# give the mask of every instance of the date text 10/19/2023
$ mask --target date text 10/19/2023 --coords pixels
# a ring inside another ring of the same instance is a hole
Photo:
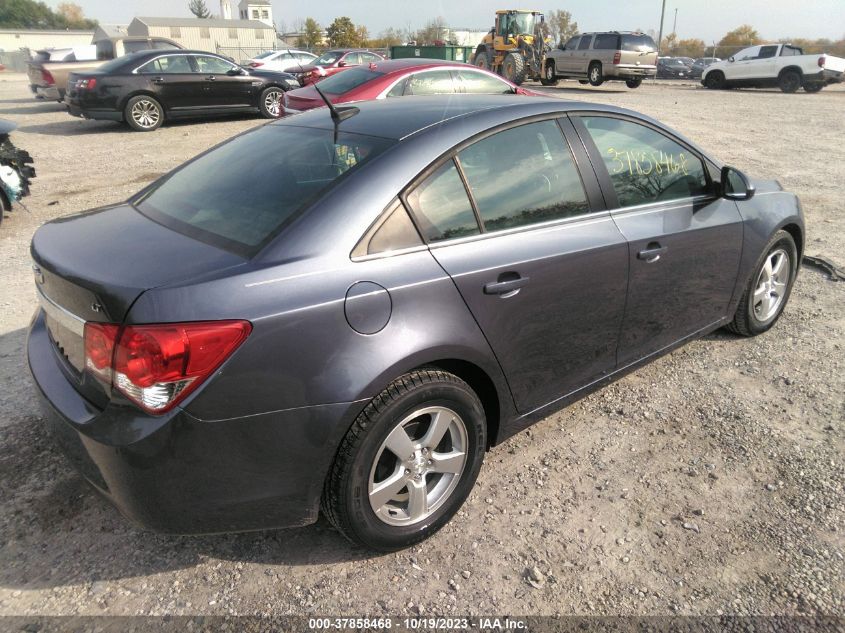
[[[308,623],[309,630],[395,630],[426,631],[435,630],[452,631],[465,630],[488,631],[519,631],[527,629],[527,623],[519,619],[492,617],[483,617],[469,618],[453,617],[365,618],[324,617],[326,618],[309,618]]]

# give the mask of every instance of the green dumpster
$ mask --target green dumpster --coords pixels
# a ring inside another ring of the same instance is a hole
[[[446,45],[448,46],[395,46],[391,47],[391,59],[418,58],[435,59],[439,60],[462,62],[470,62],[474,51],[474,47],[456,46]]]

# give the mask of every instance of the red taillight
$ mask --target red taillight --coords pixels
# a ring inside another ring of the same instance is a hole
[[[42,80],[48,85],[55,85],[55,80],[51,73],[45,69],[41,69]]]
[[[81,90],[92,90],[96,88],[97,84],[97,78],[87,78],[77,81],[77,88]]]
[[[826,57],[827,56],[823,55],[818,58],[817,63],[820,68],[824,68],[826,60]]]
[[[616,65],[620,64],[621,60],[621,51],[616,51],[614,55],[612,63]]]
[[[253,68],[257,68],[262,66],[264,65],[263,62],[252,62],[248,65]]]
[[[121,328],[113,324],[86,323],[85,330],[86,367],[98,378],[108,383],[147,412],[158,414],[168,411],[195,389],[219,367],[251,333],[251,324],[245,320],[151,325],[132,325]]]

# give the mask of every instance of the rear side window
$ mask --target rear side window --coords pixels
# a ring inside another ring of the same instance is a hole
[[[255,253],[301,210],[305,209],[338,180],[383,152],[396,141],[381,138],[285,125],[267,125],[218,147],[175,172],[133,203],[144,214],[176,231],[247,256]]]
[[[778,49],[777,45],[772,46],[762,46],[759,53],[758,58],[770,58],[775,57]]]
[[[356,67],[335,74],[320,81],[319,86],[324,93],[336,94],[343,94],[358,87],[371,80],[383,75],[384,73],[361,67]]]
[[[803,50],[798,47],[787,45],[783,45],[781,52],[781,56],[798,56],[803,55]]]
[[[609,50],[614,50],[619,49],[619,35],[615,34],[601,34],[596,36],[593,47],[594,49]]]
[[[648,52],[655,52],[657,48],[656,44],[650,36],[643,34],[623,34],[621,37],[621,48],[625,51]]]
[[[423,243],[404,206],[399,200],[395,200],[379,222],[374,225],[361,240],[352,253],[352,257],[358,257],[390,252],[422,245]]]
[[[233,69],[235,67],[231,63],[217,57],[205,56],[195,56],[194,58],[200,73],[217,74],[224,74]]]
[[[555,121],[542,121],[505,130],[475,143],[458,154],[461,166],[476,203],[485,231],[495,231],[584,214],[589,210],[585,194],[576,166],[560,129]]]
[[[606,117],[583,117],[582,119],[600,154],[608,171],[621,207],[686,198],[708,194],[708,185],[703,163],[699,157],[663,134],[638,123]]]
[[[578,50],[584,50],[589,48],[592,37],[590,36],[583,36],[580,41],[580,42],[578,46]]]
[[[451,72],[446,70],[419,73],[411,76],[406,85],[404,95],[425,95],[448,94],[455,93],[455,86],[453,81]]]
[[[480,230],[465,188],[454,162],[450,160],[439,168],[407,196],[408,203],[416,215],[418,225],[427,241],[432,242],[478,234]]]
[[[479,72],[461,70],[457,72],[462,92],[470,94],[505,94],[513,92],[511,86],[498,78]]]
[[[138,72],[145,74],[187,74],[193,72],[188,57],[183,55],[170,56],[157,59],[152,61],[140,68]]]

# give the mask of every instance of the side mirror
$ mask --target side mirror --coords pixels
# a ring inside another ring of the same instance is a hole
[[[233,68],[225,73],[229,76],[239,76],[245,74],[246,72],[244,69],[240,68]]]
[[[338,67],[343,67],[347,66],[347,62],[343,61],[339,61],[338,63]]]
[[[733,56],[732,56],[728,58],[728,62],[732,62],[731,63],[735,61],[735,57]]]
[[[756,188],[751,183],[746,175],[737,169],[730,166],[724,166],[721,171],[721,196],[724,198],[739,201],[749,200],[755,196]]]

